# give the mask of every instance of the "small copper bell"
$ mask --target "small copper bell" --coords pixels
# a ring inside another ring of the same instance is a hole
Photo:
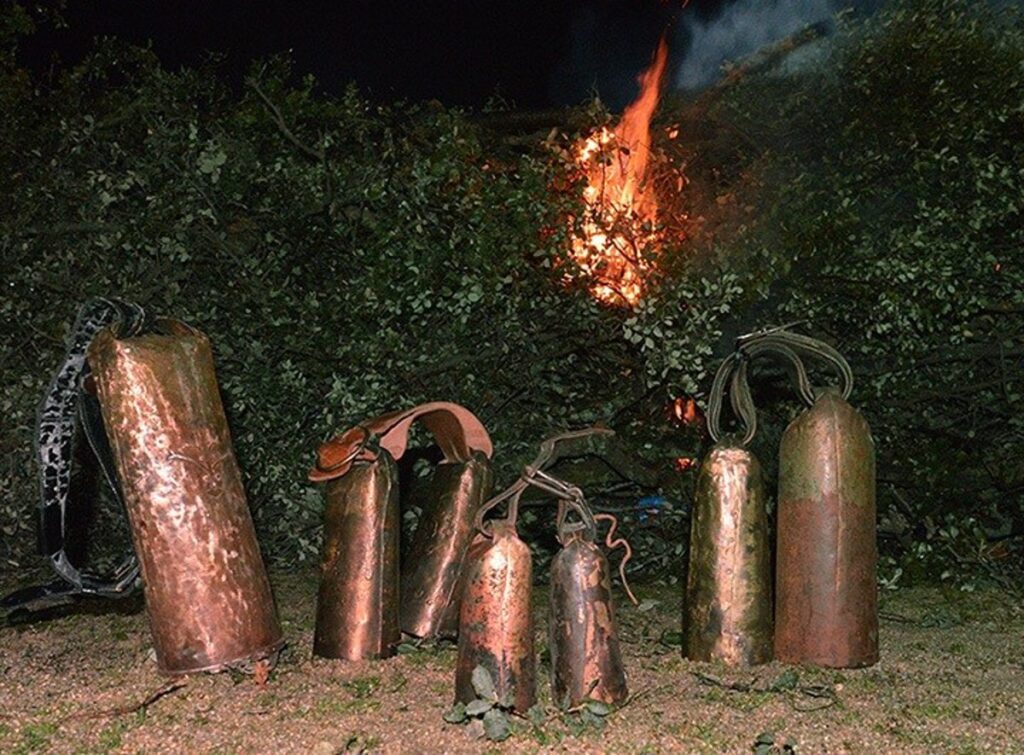
[[[588,699],[618,705],[628,696],[618,637],[607,558],[597,544],[595,520],[582,497],[575,501],[560,500],[558,518],[558,538],[562,547],[552,561],[549,618],[552,690],[554,701],[564,708],[576,706]],[[566,520],[569,510],[579,514],[579,521],[570,523]],[[614,533],[614,517],[603,515],[613,521],[609,541]]]
[[[531,612],[532,564],[529,547],[517,536],[514,507],[507,518],[487,522],[472,544],[468,557],[461,605],[456,676],[456,700],[467,704],[477,697],[472,681],[473,670],[480,665],[490,674],[498,699],[506,702],[520,713],[526,713],[536,702],[536,664],[534,652],[534,630]]]
[[[398,616],[399,567],[398,558],[400,527],[397,466],[388,450],[379,449],[374,460],[356,460],[344,475],[329,481],[326,488],[325,535],[314,639],[314,653],[321,657],[354,661],[387,657],[392,654],[400,639]]]
[[[772,623],[771,560],[764,484],[758,459],[737,440],[725,440],[712,448],[703,461],[699,473],[692,515],[684,635],[684,652],[689,659],[704,661],[718,660],[733,666],[755,665],[772,659]]]
[[[707,420],[709,433],[716,443],[703,461],[699,472],[692,516],[684,625],[684,655],[694,660],[723,662],[735,666],[759,664],[772,660],[772,630],[771,557],[763,477],[758,459],[745,447],[756,435],[756,413],[747,382],[748,356],[740,350],[726,359],[717,371],[709,396]],[[723,438],[720,423],[722,400],[728,384],[733,413],[746,429],[744,437]]]

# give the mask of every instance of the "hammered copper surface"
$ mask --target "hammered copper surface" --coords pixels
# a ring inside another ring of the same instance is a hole
[[[877,566],[874,446],[866,420],[834,390],[826,391],[786,429],[781,442],[779,468],[778,541],[776,583],[777,592],[775,654],[781,661],[833,667],[863,667],[878,661]]]
[[[731,666],[753,665],[770,661],[772,657],[772,623],[771,558],[764,486],[761,468],[755,456],[739,445],[723,442],[712,449],[701,465],[692,516],[686,606],[684,612],[684,653],[690,660],[719,661]]]
[[[268,658],[284,644],[269,584],[255,534],[218,389],[209,342],[204,335],[178,322],[162,321],[162,333],[119,339],[106,330],[91,343],[89,356],[109,440],[123,487],[124,499],[143,578],[146,607],[160,671],[173,674],[220,669]]]
[[[402,567],[400,626],[403,631],[416,637],[453,636],[457,633],[460,598],[458,589],[467,551],[475,531],[474,525],[477,513],[490,493],[492,478],[490,460],[482,452],[475,452],[471,460],[463,463],[443,463],[436,468],[431,481],[426,505]]]
[[[621,703],[628,695],[611,595],[610,575],[607,560],[598,545],[587,540],[578,532],[571,536],[552,561],[549,625],[553,701],[560,706],[569,707],[578,705],[588,698],[611,704]]]
[[[468,703],[477,697],[472,684],[472,672],[479,664],[487,670],[493,679],[499,700],[508,700],[517,711],[524,714],[536,701],[536,673],[531,609],[532,567],[529,547],[517,536],[514,526],[503,520],[488,522],[493,538],[478,534],[471,545],[466,561],[466,578],[461,606],[456,677],[456,700]]]
[[[376,659],[391,655],[400,639],[398,620],[398,550],[400,531],[397,467],[389,452],[381,450],[376,461],[355,463],[343,477],[331,480],[327,485],[322,571],[317,603],[314,654],[326,658],[352,660]]]

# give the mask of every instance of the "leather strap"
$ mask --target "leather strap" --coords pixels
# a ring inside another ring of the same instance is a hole
[[[99,467],[114,499],[123,507],[120,486],[96,398],[91,391],[91,370],[87,360],[88,347],[108,327],[120,337],[136,336],[146,330],[146,314],[140,305],[115,299],[92,299],[81,305],[70,334],[64,359],[51,381],[40,405],[36,425],[35,449],[40,477],[40,548],[59,577],[48,584],[25,588],[0,599],[0,610],[35,610],[69,601],[81,595],[120,597],[131,594],[138,585],[139,568],[134,551],[129,551],[112,573],[100,575],[79,567],[69,560],[66,549],[67,540],[80,533],[68,533],[68,509],[72,506],[71,481],[79,432],[88,444],[92,459]]]
[[[356,461],[372,461],[376,459],[380,449],[386,450],[396,460],[402,457],[407,449],[409,432],[413,423],[418,420],[427,428],[442,451],[446,462],[464,462],[470,460],[474,452],[481,452],[489,458],[493,455],[493,447],[486,429],[474,414],[460,405],[448,402],[429,402],[407,410],[388,413],[362,423],[348,430],[322,445],[318,450],[316,467],[309,473],[309,479],[316,482],[330,480],[344,475]]]

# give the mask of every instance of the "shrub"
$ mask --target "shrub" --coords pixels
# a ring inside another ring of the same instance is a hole
[[[906,0],[866,21],[847,24],[816,64],[789,78],[753,76],[693,116],[720,125],[713,154],[728,155],[726,191],[757,211],[749,221],[724,223],[711,244],[683,241],[664,251],[661,275],[635,312],[604,308],[564,280],[565,212],[578,193],[551,190],[567,180],[550,154],[496,145],[468,115],[433,105],[372,105],[351,88],[339,97],[324,96],[309,79],[296,82],[283,59],[257,64],[240,93],[221,84],[214,66],[168,73],[148,51],[108,41],[50,86],[41,86],[16,66],[12,38],[28,29],[24,17],[4,27],[0,103],[4,210],[0,240],[6,292],[0,304],[4,374],[0,523],[7,560],[27,564],[35,487],[31,450],[35,405],[60,355],[77,303],[89,296],[120,296],[187,320],[210,334],[238,452],[265,551],[280,564],[309,560],[317,551],[322,503],[304,476],[318,442],[364,417],[422,400],[448,398],[476,410],[495,436],[501,485],[550,431],[607,421],[657,463],[697,451],[694,440],[667,428],[659,409],[672,394],[701,394],[734,332],[799,319],[847,353],[858,377],[854,399],[872,423],[878,445],[880,510],[892,557],[911,555],[919,566],[969,551],[983,564],[1013,549],[975,544],[1024,529],[1024,413],[1021,409],[1024,348],[1024,171],[1024,37],[1017,19],[956,0]],[[625,505],[639,567],[659,576],[682,573],[688,476],[670,484],[668,509],[642,528]],[[767,462],[794,404],[781,401],[768,375],[758,453]],[[714,202],[691,213],[713,215]]]

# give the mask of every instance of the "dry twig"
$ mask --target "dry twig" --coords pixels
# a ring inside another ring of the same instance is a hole
[[[150,706],[159,700],[185,687],[187,683],[185,679],[178,678],[170,681],[160,687],[138,703],[121,705],[106,710],[73,714],[66,718],[71,719],[91,719],[115,717],[135,713],[139,711],[145,711]]]

